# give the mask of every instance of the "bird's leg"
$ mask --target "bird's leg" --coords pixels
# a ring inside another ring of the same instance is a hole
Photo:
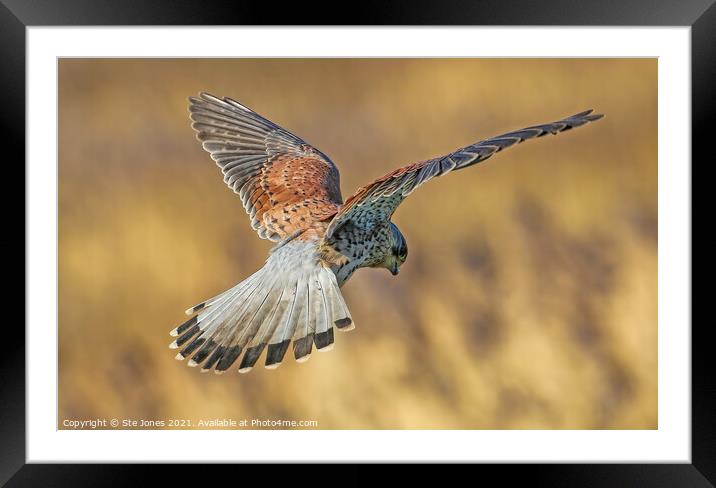
[[[323,240],[319,246],[319,257],[326,265],[331,266],[341,266],[348,263],[351,260],[346,256],[324,241]]]

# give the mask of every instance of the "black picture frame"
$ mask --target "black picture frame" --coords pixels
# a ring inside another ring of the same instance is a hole
[[[539,3],[527,0],[383,2],[365,1],[337,12],[335,4],[276,2],[169,1],[136,2],[115,0],[0,0],[0,49],[2,53],[0,84],[3,102],[0,112],[6,165],[25,158],[25,72],[26,26],[188,25],[459,25],[691,26],[692,70],[692,159],[706,164],[712,160],[707,131],[716,116],[716,6],[712,0],[545,0]],[[708,325],[693,321],[692,329],[692,464],[653,464],[535,465],[480,465],[477,469],[490,470],[504,482],[525,478],[532,484],[552,486],[716,486],[716,381],[710,373],[714,365],[711,343],[706,338]],[[0,382],[0,483],[9,486],[72,486],[123,485],[142,480],[140,470],[149,466],[107,465],[25,464],[25,333],[6,317],[3,338],[6,347],[1,355]],[[194,475],[208,483],[207,478],[194,469],[161,464],[155,468],[165,473],[167,481],[176,479],[189,484]],[[346,469],[357,475],[363,471],[356,466],[342,469],[341,480],[346,478]],[[306,474],[310,479],[321,472],[310,468]]]

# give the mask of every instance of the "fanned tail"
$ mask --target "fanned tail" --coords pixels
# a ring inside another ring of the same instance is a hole
[[[250,371],[266,348],[265,366],[271,369],[279,367],[292,341],[295,360],[301,362],[307,360],[315,344],[317,350],[326,351],[332,348],[334,341],[333,328],[349,330],[355,326],[342,296],[334,274],[329,267],[323,265],[314,242],[293,241],[276,247],[270,255],[264,267],[236,286],[187,310],[186,314],[196,314],[169,333],[177,338],[169,347],[182,349],[175,357],[180,360],[189,358],[188,366],[201,366],[202,373],[214,369],[216,373],[221,373],[233,365],[243,353],[239,368],[242,373]]]

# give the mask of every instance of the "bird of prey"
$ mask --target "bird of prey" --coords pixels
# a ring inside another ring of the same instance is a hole
[[[391,218],[395,210],[411,193],[428,180],[481,162],[502,150],[530,139],[563,132],[601,118],[590,110],[550,123],[532,126],[477,142],[445,155],[401,167],[360,188],[344,202],[341,195],[338,170],[329,157],[302,139],[234,100],[202,93],[189,99],[190,118],[198,139],[222,171],[225,183],[239,196],[259,237],[275,242],[263,267],[232,288],[187,310],[190,319],[170,332],[176,339],[169,347],[182,349],[175,358],[181,360],[189,357],[188,366],[201,366],[201,371],[225,372],[243,353],[238,372],[249,372],[266,348],[265,368],[277,368],[292,342],[295,359],[300,362],[309,358],[314,344],[319,351],[330,350],[334,341],[334,328],[344,331],[354,328],[354,322],[340,290],[358,268],[384,268],[396,275],[409,254],[406,240]]]

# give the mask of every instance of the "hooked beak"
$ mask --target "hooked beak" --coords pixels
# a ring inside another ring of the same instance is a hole
[[[390,269],[391,273],[393,276],[397,276],[399,273],[399,268],[397,264],[393,264],[391,268]]]

